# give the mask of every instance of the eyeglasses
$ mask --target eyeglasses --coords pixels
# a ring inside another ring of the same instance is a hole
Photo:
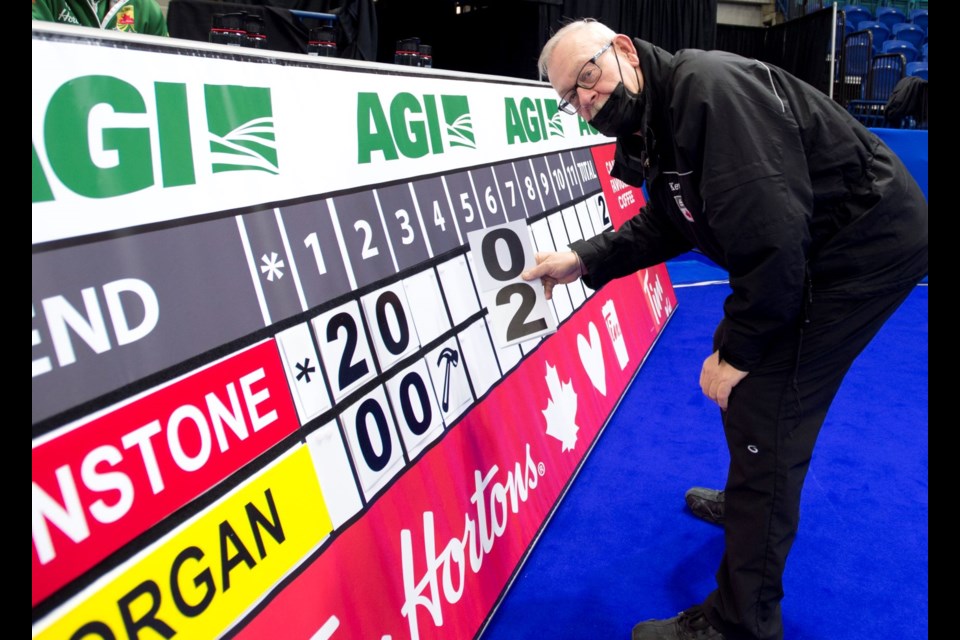
[[[578,88],[591,89],[597,84],[602,74],[602,70],[596,63],[598,58],[613,45],[612,41],[601,49],[582,66],[577,76],[576,86],[565,94],[558,105],[559,110],[571,115],[576,115],[580,107],[580,102],[578,92]]]

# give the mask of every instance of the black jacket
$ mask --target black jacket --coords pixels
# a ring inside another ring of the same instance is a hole
[[[923,194],[902,163],[881,140],[820,91],[774,66],[721,51],[681,50],[675,55],[635,38],[644,80],[642,134],[618,138],[613,175],[635,186],[646,181],[649,203],[618,230],[569,245],[581,256],[588,272],[583,281],[596,290],[610,280],[662,262],[695,247],[728,271],[732,292],[725,302],[720,357],[741,370],[751,370],[782,332],[795,330],[806,299],[813,295],[868,295],[914,285],[927,271],[927,205]]]

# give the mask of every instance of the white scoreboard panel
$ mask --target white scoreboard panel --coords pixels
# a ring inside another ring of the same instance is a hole
[[[360,574],[407,575],[410,530],[401,511],[416,511],[418,527],[441,526],[446,507],[453,537],[464,535],[462,504],[515,492],[513,511],[538,486],[553,493],[514,535],[505,520],[487,534],[485,554],[498,536],[518,535],[520,552],[529,547],[589,446],[573,449],[577,432],[597,435],[659,329],[640,347],[623,342],[630,292],[599,295],[578,282],[555,289],[551,302],[528,294],[516,280],[517,239],[534,251],[562,250],[571,242],[612,228],[593,151],[611,143],[580,121],[558,114],[552,89],[541,83],[312,58],[34,23],[33,39],[33,465],[33,620],[35,637],[133,637],[146,627],[161,635],[257,634],[261,623],[288,637],[462,637],[476,635],[521,557],[499,561],[503,579],[470,592],[485,603],[440,624],[400,587],[358,602],[350,578],[326,566],[353,565]],[[562,433],[563,449],[537,451],[542,434],[524,435],[523,411],[554,421],[559,404],[573,412],[544,433]],[[548,347],[562,327],[594,369],[560,375],[568,349]],[[644,316],[646,290],[671,293],[664,271],[635,284]],[[284,598],[310,597],[323,605],[311,614],[289,610]],[[479,256],[470,243],[496,226],[497,232]],[[604,359],[597,327],[609,329],[611,356]],[[530,377],[545,386],[542,399],[532,396]],[[378,606],[382,629],[363,620]]]

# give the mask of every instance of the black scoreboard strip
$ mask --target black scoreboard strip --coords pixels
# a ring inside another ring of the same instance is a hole
[[[413,275],[465,253],[467,232],[526,217],[530,224],[575,204],[578,214],[562,222],[580,221],[580,236],[588,236],[610,226],[604,217],[600,185],[589,148],[582,148],[305,200],[270,208],[112,236],[34,251],[32,257],[34,325],[49,327],[34,350],[33,411],[34,437],[66,422],[82,406],[84,414],[143,389],[136,381],[161,378],[165,372],[182,373],[182,362],[196,366],[201,354],[222,355],[223,344],[235,347],[258,339]],[[45,371],[36,375],[37,360]]]

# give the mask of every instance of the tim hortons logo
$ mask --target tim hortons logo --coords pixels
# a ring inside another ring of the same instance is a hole
[[[500,468],[496,464],[485,472],[474,470],[475,489],[469,500],[474,508],[464,514],[463,537],[449,539],[438,554],[435,536],[433,511],[426,511],[422,514],[423,530],[423,560],[415,563],[411,532],[408,528],[401,531],[402,568],[405,600],[400,612],[407,618],[411,640],[420,640],[417,607],[426,609],[436,627],[443,627],[443,603],[456,604],[463,596],[467,567],[474,575],[480,572],[485,557],[507,530],[509,513],[517,514],[522,503],[526,502],[532,489],[537,487],[539,478],[544,472],[544,466],[534,462],[527,443],[525,462],[517,461],[513,471],[508,473],[503,483],[493,481]],[[414,565],[427,567],[419,579],[414,574]]]

